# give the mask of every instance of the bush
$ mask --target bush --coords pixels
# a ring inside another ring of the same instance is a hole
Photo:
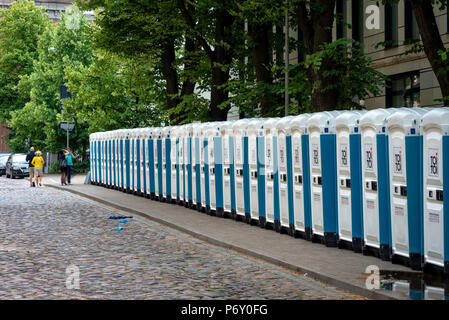
[[[89,160],[86,159],[82,161],[78,161],[75,159],[74,158],[73,165],[73,172],[76,173],[85,173],[90,170],[90,164]]]
[[[58,161],[54,163],[53,163],[49,169],[49,173],[60,173],[59,165],[59,161]]]

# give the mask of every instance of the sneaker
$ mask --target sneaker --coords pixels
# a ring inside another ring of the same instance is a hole
[[[42,186],[41,182],[40,184],[39,182],[39,186]]]
[[[35,182],[33,182],[32,185],[32,187],[35,187]]]

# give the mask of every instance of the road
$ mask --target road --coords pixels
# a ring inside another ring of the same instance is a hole
[[[0,299],[302,299],[365,299],[300,274],[236,252],[209,244],[193,237],[137,216],[126,219],[127,223],[108,218],[112,216],[131,216],[127,213],[119,211],[70,193],[48,187],[30,188],[28,181],[21,179],[6,179],[3,175],[0,179]],[[118,226],[123,228],[120,232]]]

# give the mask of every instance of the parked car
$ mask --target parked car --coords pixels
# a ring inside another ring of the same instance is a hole
[[[24,154],[11,154],[8,158],[8,159],[6,163],[6,177],[14,179],[16,177],[29,177],[29,168],[28,163],[26,160],[26,155]]]
[[[0,153],[0,176],[4,175],[6,172],[6,163],[11,153]]]

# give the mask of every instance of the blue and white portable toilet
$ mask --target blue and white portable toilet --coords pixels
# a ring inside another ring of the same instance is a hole
[[[117,190],[123,191],[123,133],[124,129],[119,129],[117,132]]]
[[[323,241],[326,246],[337,246],[338,236],[337,173],[336,156],[336,145],[335,118],[343,112],[339,111],[326,111],[313,114],[307,121],[308,132],[310,141],[309,148],[310,156],[311,197],[312,237],[312,241]]]
[[[278,208],[278,197],[276,203],[275,199],[275,190],[278,191],[278,181],[274,178],[277,177],[277,165],[275,169],[275,165],[278,160],[274,158],[277,154],[276,150],[277,146],[276,136],[277,134],[276,124],[279,120],[279,118],[270,118],[265,120],[263,124],[264,144],[263,152],[265,173],[265,179],[262,192],[265,196],[265,224],[261,222],[261,226],[268,228],[274,229],[275,219],[275,201]]]
[[[102,156],[102,162],[103,160],[102,166],[103,170],[102,175],[102,185],[103,187],[107,187],[107,172],[108,174],[107,167],[107,132],[102,132],[101,140]]]
[[[163,195],[163,187],[164,183],[163,174],[163,148],[164,150],[163,143],[162,133],[163,131],[163,127],[158,127],[154,132],[154,158],[155,166],[154,164],[155,172],[155,191],[156,199],[162,202],[164,198]]]
[[[423,173],[424,193],[423,197],[424,243],[424,258],[425,266],[434,267],[443,271],[445,275],[449,275],[449,193],[449,112],[449,108],[439,108],[430,111],[422,117],[421,127],[423,136]]]
[[[388,157],[388,138],[386,134],[386,118],[397,109],[376,109],[366,112],[360,119],[362,158],[363,205],[363,216],[364,244],[362,251],[365,255],[371,252],[379,256],[383,260],[391,260],[391,228],[390,205],[390,197]]]
[[[110,151],[111,157],[111,172],[112,170],[111,177],[111,183],[110,188],[115,189],[117,189],[117,147],[116,149],[117,134],[118,130],[112,130],[114,131],[110,131],[110,141],[111,149],[110,147],[111,153]]]
[[[185,155],[184,159],[186,168],[186,172],[185,176],[186,182],[185,188],[186,187],[187,202],[184,204],[189,208],[194,209],[193,202],[193,181],[192,150],[192,144],[193,132],[194,124],[191,123],[186,125],[184,140],[185,138]]]
[[[209,174],[208,151],[208,136],[207,134],[208,128],[212,123],[202,123],[200,127],[198,134],[199,134],[199,141],[200,145],[199,152],[200,174],[200,185],[201,205],[199,209],[202,212],[209,212],[210,205],[209,186]]]
[[[140,170],[139,169],[140,162],[139,160],[140,156],[139,147],[140,146],[139,131],[140,129],[135,128],[132,132],[132,149],[133,179],[132,183],[133,189],[133,194],[138,195],[139,193],[140,186],[139,175]]]
[[[171,203],[171,162],[171,141],[170,136],[172,127],[168,126],[162,129],[162,168],[163,190],[163,201]]]
[[[172,202],[178,204],[180,200],[179,175],[179,141],[178,137],[179,133],[179,126],[173,126],[171,130],[170,136],[171,152],[171,197]]]
[[[253,225],[260,224],[265,225],[265,194],[262,193],[265,185],[264,151],[263,150],[264,141],[263,130],[264,119],[253,119],[248,124],[246,132],[248,147],[249,184],[249,212],[246,212],[246,222]]]
[[[107,131],[106,134],[106,171],[107,169],[106,176],[106,188],[110,189],[112,186],[112,145],[111,141],[112,139],[112,135],[111,131]]]
[[[145,149],[146,151],[145,142],[145,128],[141,128],[137,130],[137,139],[136,143],[137,149],[137,194],[142,197],[146,196],[145,195],[146,183],[145,171],[146,173],[145,160]]]
[[[200,139],[201,131],[203,124],[199,123],[194,123],[192,130],[192,147],[191,145],[192,153],[192,198],[193,206],[196,210],[200,211],[202,206],[201,203],[201,174],[200,169],[201,171],[201,166],[200,162],[201,162],[200,156],[201,150],[200,151],[201,143]]]
[[[136,194],[137,190],[136,185],[137,176],[136,172],[136,129],[134,128],[129,130],[129,143],[130,165],[130,193],[135,194]]]
[[[389,153],[390,191],[392,246],[392,261],[397,258],[404,259],[415,270],[422,270],[424,254],[423,208],[422,159],[422,136],[420,130],[421,118],[428,110],[424,108],[402,108],[395,112],[387,118],[387,129]]]
[[[274,183],[278,182],[278,188],[274,186],[275,192],[275,196],[279,198],[278,207],[275,203],[274,228],[276,232],[285,233],[289,233],[290,224],[291,202],[289,206],[289,195],[288,176],[287,174],[289,161],[288,156],[291,148],[288,148],[288,144],[291,143],[290,126],[290,122],[295,116],[287,116],[276,122],[277,133],[275,137],[276,147],[275,151],[276,153],[276,161],[274,165],[276,169],[274,176]]]
[[[142,129],[142,137],[141,141],[142,151],[142,174],[143,178],[142,183],[142,188],[143,196],[146,198],[150,198],[150,187],[149,172],[150,168],[149,153],[149,138],[151,134],[151,128],[147,127]]]
[[[103,186],[104,176],[104,154],[103,145],[104,147],[103,140],[103,132],[100,132],[98,138],[98,148],[99,168],[99,179],[98,184],[101,186]]]
[[[91,133],[89,136],[89,140],[90,158],[90,170],[91,176],[90,174],[91,184],[95,184],[96,180],[96,154],[95,137],[96,133]]]
[[[235,195],[234,191],[235,179],[234,154],[234,146],[233,133],[232,126],[235,121],[229,121],[221,123],[223,124],[220,127],[220,134],[222,138],[222,146],[223,168],[223,203],[224,215],[227,216],[234,217],[236,211],[235,206]]]
[[[183,125],[178,128],[178,149],[179,155],[178,153],[179,163],[179,174],[180,194],[180,198],[179,205],[187,206],[187,198],[186,177],[185,154],[185,144],[186,138],[185,140],[186,129],[187,125]]]
[[[361,138],[359,124],[361,117],[366,111],[347,111],[337,117],[335,121],[337,146],[337,162],[338,206],[338,222],[339,238],[338,245],[340,248],[346,245],[351,247],[356,252],[362,252],[363,234],[363,205],[362,186]]]
[[[233,216],[235,220],[244,220],[245,218],[246,199],[249,199],[249,184],[247,187],[244,175],[244,171],[246,171],[247,161],[244,160],[247,158],[247,148],[244,148],[245,145],[244,140],[245,140],[244,136],[246,131],[246,127],[250,120],[248,119],[241,119],[234,122],[231,126],[234,145],[233,151],[234,155],[234,159],[235,181],[234,185],[235,203],[235,215]]]
[[[307,121],[311,114],[302,114],[292,118],[287,124],[286,148],[287,162],[287,181],[288,183],[286,187],[288,196],[288,212],[290,228],[289,235],[296,237],[300,236],[308,240],[307,233],[311,236],[311,213],[310,178],[310,170],[309,147],[307,131]]]
[[[206,181],[206,191],[208,188],[209,198],[209,206],[206,205],[206,212],[211,215],[216,215],[222,218],[224,213],[223,208],[223,192],[222,188],[223,184],[222,159],[222,139],[220,133],[220,127],[223,122],[213,122],[208,125],[206,130],[207,140],[207,159],[206,159],[209,170],[209,175],[208,184]]]
[[[156,127],[149,128],[147,144],[148,160],[148,172],[149,190],[149,194],[150,192],[149,198],[153,200],[157,199],[156,194],[156,186],[157,172],[157,168],[155,162],[155,158],[158,154],[155,154],[155,145],[157,145],[157,138],[156,131],[159,129]]]
[[[130,134],[131,136],[131,131],[130,129],[126,129],[124,133],[124,170],[125,175],[124,177],[124,191],[127,193],[131,193],[131,173],[132,175],[131,168],[131,141]]]
[[[205,183],[204,160],[204,141],[205,131],[207,127],[208,123],[198,123],[195,124],[193,133],[194,137],[193,142],[194,156],[192,152],[193,160],[193,169],[192,171],[194,183],[195,186],[193,192],[194,193],[193,200],[195,207],[197,211],[205,211],[206,207],[205,192]]]

